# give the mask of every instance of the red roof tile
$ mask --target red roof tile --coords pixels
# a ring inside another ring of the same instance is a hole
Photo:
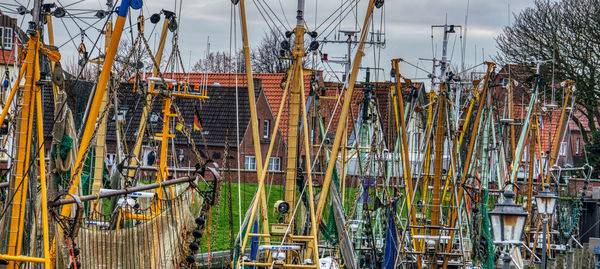
[[[529,102],[531,89],[527,88],[530,86],[525,81],[532,75],[534,71],[532,67],[525,65],[507,64],[498,72],[491,86],[493,98],[497,100],[501,100],[500,105],[502,106],[506,99],[507,89],[501,86],[501,80],[510,77],[520,82],[514,89],[513,99],[514,103],[513,118],[519,122],[526,116],[528,103]],[[549,145],[554,142],[557,135],[557,125],[559,121],[562,108],[560,105],[548,111],[542,113],[540,131],[540,145],[543,152],[549,151]],[[588,120],[578,108],[573,111],[571,118],[577,118],[582,124],[585,130],[590,130]],[[569,110],[567,110],[565,116],[565,127],[572,131],[578,131],[579,127],[573,120],[569,120]],[[499,107],[499,113],[503,116],[504,107]],[[517,140],[521,128],[517,125]],[[565,132],[563,127],[560,132]]]
[[[556,138],[558,129],[557,126],[559,123],[562,107],[556,107],[548,111],[543,112],[541,117],[541,119],[538,112],[538,120],[540,125],[539,127],[540,145],[542,152],[545,152],[552,149],[550,147]],[[517,123],[522,122],[522,119],[526,117],[527,113],[527,105],[515,105],[513,108],[513,117]],[[519,124],[517,129],[516,127],[516,139],[517,141],[521,131],[521,127]],[[574,124],[572,120],[570,120],[564,126],[572,130],[572,123]],[[569,116],[569,111],[565,111],[565,121],[567,121]],[[564,132],[564,128],[562,128],[560,133]],[[571,116],[574,117],[575,115]]]
[[[344,101],[344,95],[343,95],[338,105],[337,99],[331,98],[321,99],[322,107],[321,111],[324,121],[325,129],[329,125],[327,133],[331,133],[335,134]],[[350,128],[346,128],[348,133],[348,138],[353,130],[354,124],[357,121],[360,110],[360,106],[359,102],[363,99],[363,94],[362,90],[363,86],[356,84],[352,94],[350,106],[350,113],[347,118],[347,122]],[[325,94],[321,94],[321,96],[330,97],[336,97],[340,94],[345,93],[340,89],[344,86],[341,84],[332,82],[328,82],[324,84],[326,89]],[[331,124],[329,126],[330,120]]]

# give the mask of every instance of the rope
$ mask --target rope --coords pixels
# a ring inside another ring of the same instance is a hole
[[[319,25],[315,27],[315,31],[318,31],[321,26],[322,26],[330,19],[335,15],[338,14],[333,20],[333,21],[337,21],[337,20],[341,15],[341,14],[345,12],[348,7],[352,7],[353,3],[357,1],[358,0],[352,0],[350,1],[345,1],[336,9],[324,20]],[[327,25],[327,26],[322,32],[326,31],[332,24],[333,26],[333,22]],[[347,4],[347,7],[344,7],[345,4]],[[339,10],[344,9],[341,11]],[[340,13],[337,12],[340,11]]]
[[[182,131],[184,135],[190,142],[192,146],[192,149],[197,159],[201,165],[204,165],[205,163],[201,157],[198,150],[197,151],[196,145],[193,138],[192,138],[188,127],[185,123],[184,119],[178,107],[174,101],[172,104],[176,112],[177,116],[183,126]],[[207,143],[205,139],[204,132],[202,129],[202,126],[200,126],[200,130],[206,153],[207,151],[208,153],[207,144]]]
[[[194,227],[192,218],[198,213],[190,209],[196,208],[189,203],[194,203],[195,193],[188,187],[174,197],[160,200],[164,207],[160,214],[152,215],[153,210],[151,205],[142,208],[139,204],[133,206],[127,205],[119,209],[128,211],[133,214],[152,216],[151,218],[143,220],[137,220],[123,213],[121,218],[122,228],[118,230],[112,230],[108,227],[98,226],[98,220],[105,220],[110,218],[112,213],[104,214],[99,212],[94,215],[82,219],[80,233],[80,242],[82,253],[81,257],[82,268],[100,267],[115,268],[144,268],[153,263],[161,268],[179,268],[181,259],[188,250],[188,244],[191,238],[190,233]],[[119,198],[127,198],[127,195],[123,195]]]

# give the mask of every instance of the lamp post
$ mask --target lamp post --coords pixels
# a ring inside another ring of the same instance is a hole
[[[513,244],[521,244],[520,238],[521,239],[526,220],[528,214],[521,205],[515,204],[514,199],[515,195],[512,190],[508,190],[503,193],[504,198],[504,202],[495,206],[495,207],[489,214],[492,226],[492,236],[494,244],[497,244],[505,246],[509,246]],[[511,260],[510,255],[507,250],[503,255],[503,268],[509,269]]]
[[[544,185],[544,190],[540,191],[535,197],[537,206],[538,213],[542,216],[543,234],[542,254],[541,267],[542,269],[546,269],[547,251],[547,230],[548,216],[553,214],[556,205],[557,197],[554,193],[549,190],[550,187],[548,183]]]

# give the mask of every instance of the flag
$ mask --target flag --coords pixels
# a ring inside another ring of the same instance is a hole
[[[180,131],[178,132],[183,132],[183,125],[180,119],[178,117],[177,119],[176,126],[176,130]]]
[[[200,131],[201,129],[201,127],[199,115],[197,109],[195,109],[194,119],[194,123],[193,130],[196,131]]]

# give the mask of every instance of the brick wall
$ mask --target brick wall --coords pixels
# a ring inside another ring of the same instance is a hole
[[[282,184],[285,176],[284,169],[286,166],[286,145],[279,131],[275,137],[272,137],[272,133],[275,123],[275,118],[265,96],[262,91],[258,97],[256,108],[257,107],[258,126],[260,142],[260,146],[262,155],[263,163],[267,162],[266,157],[271,139],[276,139],[271,157],[280,158],[280,172],[272,172],[267,174],[266,183]],[[254,149],[254,145],[250,123],[249,126],[244,126],[246,129],[240,148],[240,165],[243,170],[244,167],[245,156],[255,156]],[[241,182],[257,182],[257,176],[255,171],[245,171],[242,174]],[[268,138],[265,138],[264,134],[265,126],[265,121],[269,121],[269,130]]]

